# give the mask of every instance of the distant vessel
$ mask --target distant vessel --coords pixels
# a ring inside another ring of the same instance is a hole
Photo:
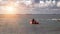
[[[30,24],[39,24],[39,22],[38,22],[34,19],[33,18],[30,22]]]

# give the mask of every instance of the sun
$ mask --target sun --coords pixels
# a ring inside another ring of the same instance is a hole
[[[14,7],[6,7],[6,10],[9,11],[14,11]]]
[[[17,5],[14,4],[14,2],[9,2],[11,3],[7,3],[4,7],[5,13],[8,14],[16,14],[17,10],[18,10]]]
[[[11,6],[8,6],[5,8],[6,12],[6,13],[10,14],[14,14],[15,10],[16,10],[15,7]]]

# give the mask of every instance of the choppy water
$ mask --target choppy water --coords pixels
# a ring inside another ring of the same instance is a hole
[[[15,15],[11,14],[12,15],[6,15],[8,14],[4,15],[0,14],[0,34],[60,34],[60,21],[50,20],[46,20],[49,19],[55,18],[53,19],[57,18],[55,19],[60,19],[60,15],[59,17],[60,14],[19,14]],[[41,24],[37,25],[34,25],[29,23],[29,22],[32,18],[36,18],[34,19],[36,20]]]

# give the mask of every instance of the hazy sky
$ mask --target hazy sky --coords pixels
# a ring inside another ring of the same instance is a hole
[[[42,9],[38,8],[40,9],[34,8],[35,9],[25,7],[24,5],[20,5],[19,2],[19,1],[14,2],[10,1],[8,1],[2,0],[4,1],[0,0],[0,14],[5,14],[3,13],[10,14],[17,14],[15,13],[20,14],[60,14],[60,10],[58,9],[54,10],[56,9],[51,10],[47,9]],[[44,7],[44,3],[42,4],[41,5],[40,7]],[[39,0],[36,0],[37,3]],[[60,2],[58,5],[60,6]],[[47,5],[48,5],[48,4],[47,3]]]

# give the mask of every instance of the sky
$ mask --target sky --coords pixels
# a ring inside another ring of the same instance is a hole
[[[29,2],[24,2],[26,3],[26,7],[25,5],[21,5],[19,0],[14,1],[16,0],[7,0],[9,1],[5,0],[0,0],[0,14],[46,14],[50,13],[49,14],[51,13],[51,14],[60,12],[57,10],[59,9],[55,9],[59,12],[57,12],[55,10],[49,11],[46,9],[40,10],[39,8],[39,10],[35,8],[34,9],[32,8],[31,7],[29,4],[32,2],[27,1]],[[54,5],[48,2],[45,4],[45,3],[41,1],[40,5],[39,5],[40,9],[42,6],[43,8],[49,6],[49,4],[53,6]],[[59,8],[60,6],[60,1],[58,4]],[[40,1],[38,0],[34,1],[36,2]],[[35,4],[36,6],[34,7],[39,7],[37,6],[38,4],[37,5]],[[48,11],[43,11],[43,10],[47,10]],[[28,7],[29,5],[30,7]],[[37,11],[36,12],[36,10],[37,10]],[[42,12],[41,13],[41,11],[42,11]],[[53,11],[54,12],[52,12],[52,11]]]

